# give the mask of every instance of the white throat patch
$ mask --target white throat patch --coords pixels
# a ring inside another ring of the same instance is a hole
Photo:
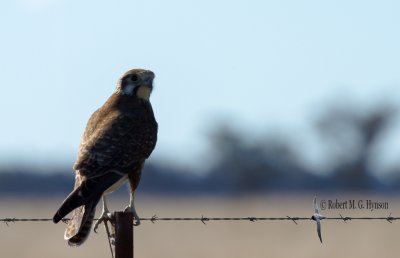
[[[137,96],[138,97],[145,100],[148,100],[150,96],[151,90],[149,87],[145,86],[140,86],[138,89],[136,94]]]

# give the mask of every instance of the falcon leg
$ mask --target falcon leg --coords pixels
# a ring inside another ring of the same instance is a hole
[[[135,209],[134,202],[134,191],[130,191],[130,204],[126,207],[124,211],[127,212],[129,211],[133,213],[133,216],[136,221],[134,222],[134,226],[137,226],[141,224],[140,219]]]
[[[95,224],[94,228],[94,232],[97,233],[97,229],[99,225],[103,222],[105,223],[105,227],[106,226],[106,222],[111,219],[111,215],[110,211],[109,211],[107,206],[106,199],[105,195],[102,196],[102,201],[103,207],[101,215]]]

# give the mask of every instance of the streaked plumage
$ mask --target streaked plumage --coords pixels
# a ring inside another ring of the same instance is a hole
[[[133,201],[133,194],[137,187],[145,160],[150,156],[156,144],[157,136],[157,125],[149,99],[152,88],[154,74],[150,71],[139,69],[134,69],[127,72],[119,79],[116,90],[101,108],[94,112],[88,122],[80,144],[78,156],[74,166],[76,174],[75,188],[65,200],[52,219],[56,223],[73,210],[72,218],[65,232],[65,237],[70,245],[80,245],[85,241],[90,232],[93,221],[96,206],[102,196],[120,186],[125,180],[129,180],[132,194],[130,207],[134,212]]]

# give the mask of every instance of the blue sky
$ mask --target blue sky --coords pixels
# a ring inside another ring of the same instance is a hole
[[[126,70],[132,68],[146,68],[156,72],[155,89],[151,100],[160,126],[158,145],[153,158],[187,164],[203,165],[209,151],[206,139],[208,133],[215,123],[223,120],[253,135],[261,135],[269,131],[284,132],[292,135],[294,141],[307,141],[305,154],[312,162],[318,154],[318,144],[309,126],[316,112],[328,102],[337,99],[349,99],[366,105],[388,99],[400,102],[400,15],[400,3],[396,1],[182,1],[176,0],[114,1],[21,0],[0,2],[0,86],[0,112],[1,122],[0,160],[3,164],[25,162],[46,165],[73,162],[83,129],[90,114],[104,102],[114,89],[117,78]],[[396,150],[400,150],[400,142],[386,142],[381,149],[393,163],[396,159]]]

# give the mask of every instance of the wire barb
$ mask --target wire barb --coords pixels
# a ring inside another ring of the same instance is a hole
[[[343,219],[344,223],[348,223],[345,221],[350,220],[352,219],[349,217],[344,217],[340,214],[339,214],[342,219]]]
[[[256,222],[257,220],[257,218],[255,217],[248,217],[249,221],[252,222]]]
[[[386,220],[390,223],[393,223],[391,222],[395,219],[391,216],[391,213],[390,213]]]
[[[157,215],[156,214],[152,216],[150,220],[154,225],[155,223],[158,219]]]
[[[297,225],[299,224],[295,221],[299,219],[298,217],[293,217],[293,218],[289,216],[286,216],[287,218],[291,220]]]
[[[204,222],[209,221],[209,218],[207,218],[202,215],[201,218],[201,222],[205,225],[207,224]]]

